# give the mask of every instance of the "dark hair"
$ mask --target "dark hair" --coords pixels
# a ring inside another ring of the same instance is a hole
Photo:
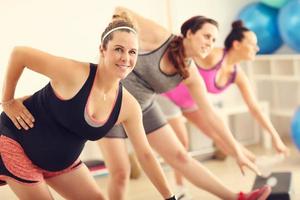
[[[106,34],[107,33],[111,30],[115,28],[122,27],[122,26],[131,28],[135,30],[137,33],[136,29],[131,21],[127,18],[122,16],[122,17],[115,19],[117,18],[113,18],[113,21],[108,25],[103,33],[102,32],[101,39],[101,44],[104,49],[106,48],[108,42],[113,39],[113,35],[114,31],[109,34],[104,38],[103,38]],[[125,29],[119,29],[118,31],[132,32],[131,31],[130,29],[123,28]]]
[[[169,49],[168,53],[168,57],[171,62],[177,70],[180,75],[185,79],[189,76],[188,67],[186,63],[185,62],[185,53],[183,45],[183,38],[185,37],[189,29],[193,34],[203,27],[204,24],[208,23],[218,27],[218,23],[214,20],[203,16],[194,16],[189,19],[182,24],[181,29],[181,35],[183,36],[175,36],[169,44],[168,49]]]
[[[226,50],[228,50],[232,48],[233,42],[236,40],[241,42],[244,37],[244,32],[247,32],[251,30],[247,28],[246,28],[242,20],[237,20],[232,23],[232,29],[231,31],[226,38],[224,43],[225,49]]]

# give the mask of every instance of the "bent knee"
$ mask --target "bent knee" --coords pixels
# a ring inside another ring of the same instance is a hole
[[[115,180],[120,183],[125,182],[128,180],[129,180],[130,174],[130,169],[119,169],[121,170],[116,170],[112,172],[111,173],[110,175],[113,180]]]
[[[190,159],[190,156],[189,156],[187,151],[178,151],[175,155],[176,161],[184,164],[188,163]]]

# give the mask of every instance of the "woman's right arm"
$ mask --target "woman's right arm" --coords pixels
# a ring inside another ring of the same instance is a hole
[[[144,17],[133,11],[127,8],[123,7],[116,7],[113,15],[117,17],[120,16],[125,16],[131,20],[135,25],[138,31],[140,43],[140,48],[145,51],[150,51],[157,48],[158,47],[166,41],[168,37],[170,37],[171,33],[167,29],[155,22],[149,19]]]
[[[23,122],[28,122],[29,113],[20,105],[20,101],[15,100],[14,96],[16,87],[19,79],[24,69],[27,68],[31,70],[46,76],[50,78],[52,83],[57,86],[63,85],[67,88],[72,86],[76,81],[72,73],[75,73],[76,66],[79,66],[79,62],[73,61],[65,58],[54,56],[39,50],[28,47],[15,47],[12,52],[9,60],[6,72],[4,79],[2,93],[2,100],[1,100],[3,109],[18,128],[20,128],[20,124],[24,129]],[[15,109],[9,109],[8,106],[13,108]],[[8,110],[12,111],[7,113]],[[17,120],[21,117],[21,120]]]

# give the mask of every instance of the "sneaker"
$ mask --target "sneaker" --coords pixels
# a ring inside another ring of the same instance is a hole
[[[238,200],[266,200],[270,194],[271,192],[271,187],[269,186],[264,186],[260,188],[253,191],[248,194],[248,195],[242,192],[239,193]]]
[[[192,197],[186,188],[182,186],[177,186],[176,195],[175,195],[177,200],[192,200]]]

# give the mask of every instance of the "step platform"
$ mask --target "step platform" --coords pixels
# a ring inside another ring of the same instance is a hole
[[[295,197],[295,193],[292,186],[292,173],[290,172],[274,172],[269,175],[270,176],[263,178],[265,177],[256,176],[256,178],[252,189],[256,189],[261,187],[265,185],[268,185],[272,187],[272,191],[270,195],[267,199],[268,200],[296,200]]]

